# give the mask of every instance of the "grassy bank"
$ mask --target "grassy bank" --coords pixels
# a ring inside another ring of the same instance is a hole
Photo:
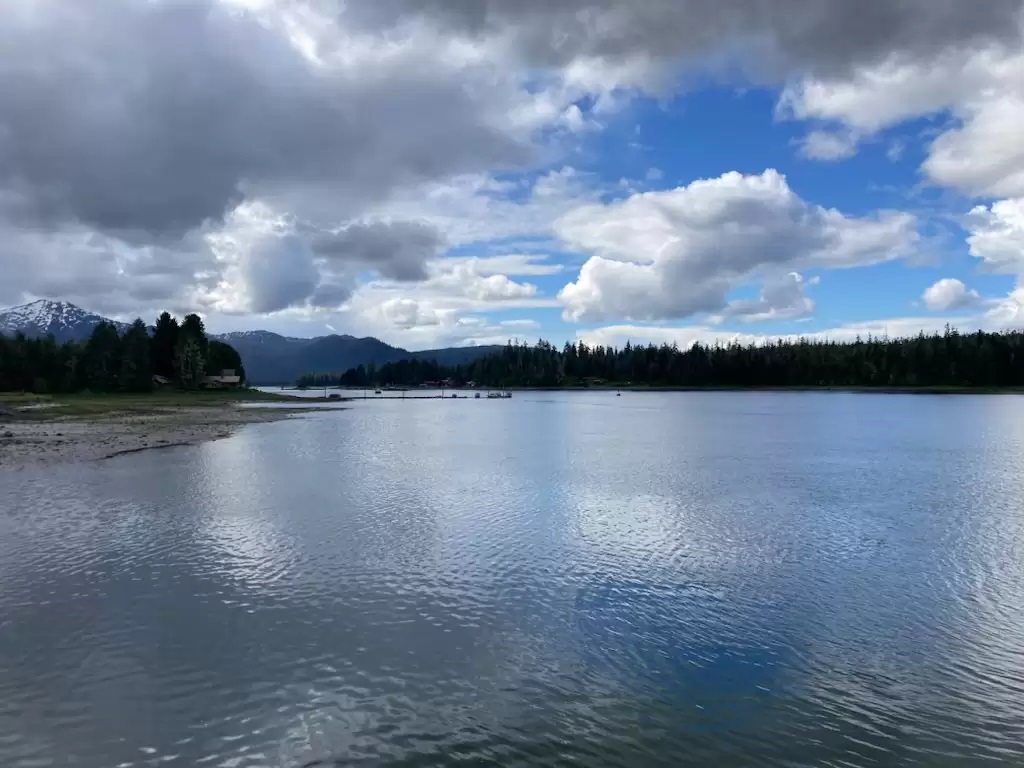
[[[250,389],[207,391],[162,390],[149,393],[84,393],[49,395],[40,395],[28,393],[0,393],[0,410],[4,411],[3,419],[30,420],[78,419],[99,418],[116,415],[140,415],[195,408],[217,408],[249,403],[287,403],[299,406],[328,401],[321,397],[299,397]]]

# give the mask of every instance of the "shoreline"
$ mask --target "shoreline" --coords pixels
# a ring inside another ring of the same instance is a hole
[[[450,393],[459,393],[459,399],[489,390],[515,392],[544,392],[597,393],[619,392],[638,393],[696,392],[751,393],[829,393],[931,395],[1024,395],[1024,387],[982,387],[941,385],[908,387],[888,386],[804,386],[800,385],[778,386],[673,386],[598,385],[589,387],[539,386],[535,387],[519,386],[484,388],[479,387],[471,389],[455,387],[444,390]],[[349,393],[341,401],[368,401],[398,399],[440,399],[440,395],[427,395],[417,394],[425,390],[418,387],[410,387],[405,398],[393,393],[363,397],[353,394],[364,390],[352,388],[333,388],[328,391]],[[296,400],[315,400],[296,396]],[[315,401],[322,401],[323,397],[317,397]],[[291,389],[282,392],[299,390]]]
[[[346,410],[342,408],[303,408],[300,401],[295,407],[275,408],[243,408],[232,402],[223,402],[216,406],[206,403],[164,405],[141,409],[119,408],[113,399],[110,409],[94,415],[79,412],[73,405],[56,402],[44,409],[0,414],[0,472],[36,467],[44,468],[61,464],[98,461],[139,452],[200,444],[232,436],[247,425],[281,421],[314,411]]]

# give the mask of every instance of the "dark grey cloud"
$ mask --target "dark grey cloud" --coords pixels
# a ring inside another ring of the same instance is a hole
[[[257,243],[247,250],[242,261],[241,272],[248,300],[247,310],[258,313],[270,313],[303,303],[312,295],[319,285],[321,276],[314,263],[312,253],[302,240],[294,236],[267,238]]]
[[[444,244],[444,238],[437,229],[425,223],[413,222],[372,222],[351,225],[336,233],[322,233],[312,239],[312,247],[315,253],[331,262],[338,262],[372,269],[384,277],[401,281],[417,281],[427,278],[426,264],[429,259],[437,256]]]
[[[200,237],[188,237],[175,243],[174,247],[152,245],[143,247],[81,227],[66,227],[53,230],[5,227],[0,220],[0,306],[16,304],[31,296],[67,300],[105,314],[142,313],[147,317],[157,308],[193,311],[195,306],[189,295],[197,287],[213,288],[219,279],[214,257]]]
[[[794,67],[806,72],[831,72],[874,61],[896,51],[911,57],[928,56],[947,47],[990,41],[1019,41],[1022,0],[786,0],[518,0],[348,0],[342,13],[352,21],[367,26],[394,27],[415,19],[426,20],[457,33],[473,36],[510,35],[517,51],[534,63],[555,67],[586,56],[621,63],[639,55],[668,61],[721,57],[753,64],[756,74],[764,74],[767,65],[775,77]]]
[[[340,217],[384,197],[397,186],[466,171],[519,164],[528,158],[528,148],[497,126],[479,96],[433,66],[427,51],[419,62],[415,52],[350,70],[317,67],[300,54],[279,28],[269,28],[251,15],[213,0],[39,0],[4,7],[0,29],[0,183],[19,203],[18,209],[51,222],[73,220],[107,231],[142,231],[150,235],[184,232],[208,220],[217,220],[243,198],[311,188],[328,189]]]

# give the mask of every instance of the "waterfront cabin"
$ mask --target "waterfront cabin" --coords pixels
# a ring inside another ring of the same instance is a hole
[[[238,387],[241,383],[241,378],[234,369],[223,369],[219,375],[206,375],[199,385],[205,389],[230,389]]]

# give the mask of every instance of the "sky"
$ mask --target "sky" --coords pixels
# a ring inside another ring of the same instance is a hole
[[[0,20],[0,306],[56,298],[119,319],[198,311],[212,332],[263,329],[300,337],[349,332],[413,349],[544,339],[599,344],[746,341],[785,336],[909,335],[953,325],[965,331],[1024,328],[1024,0],[689,0],[6,0]]]

